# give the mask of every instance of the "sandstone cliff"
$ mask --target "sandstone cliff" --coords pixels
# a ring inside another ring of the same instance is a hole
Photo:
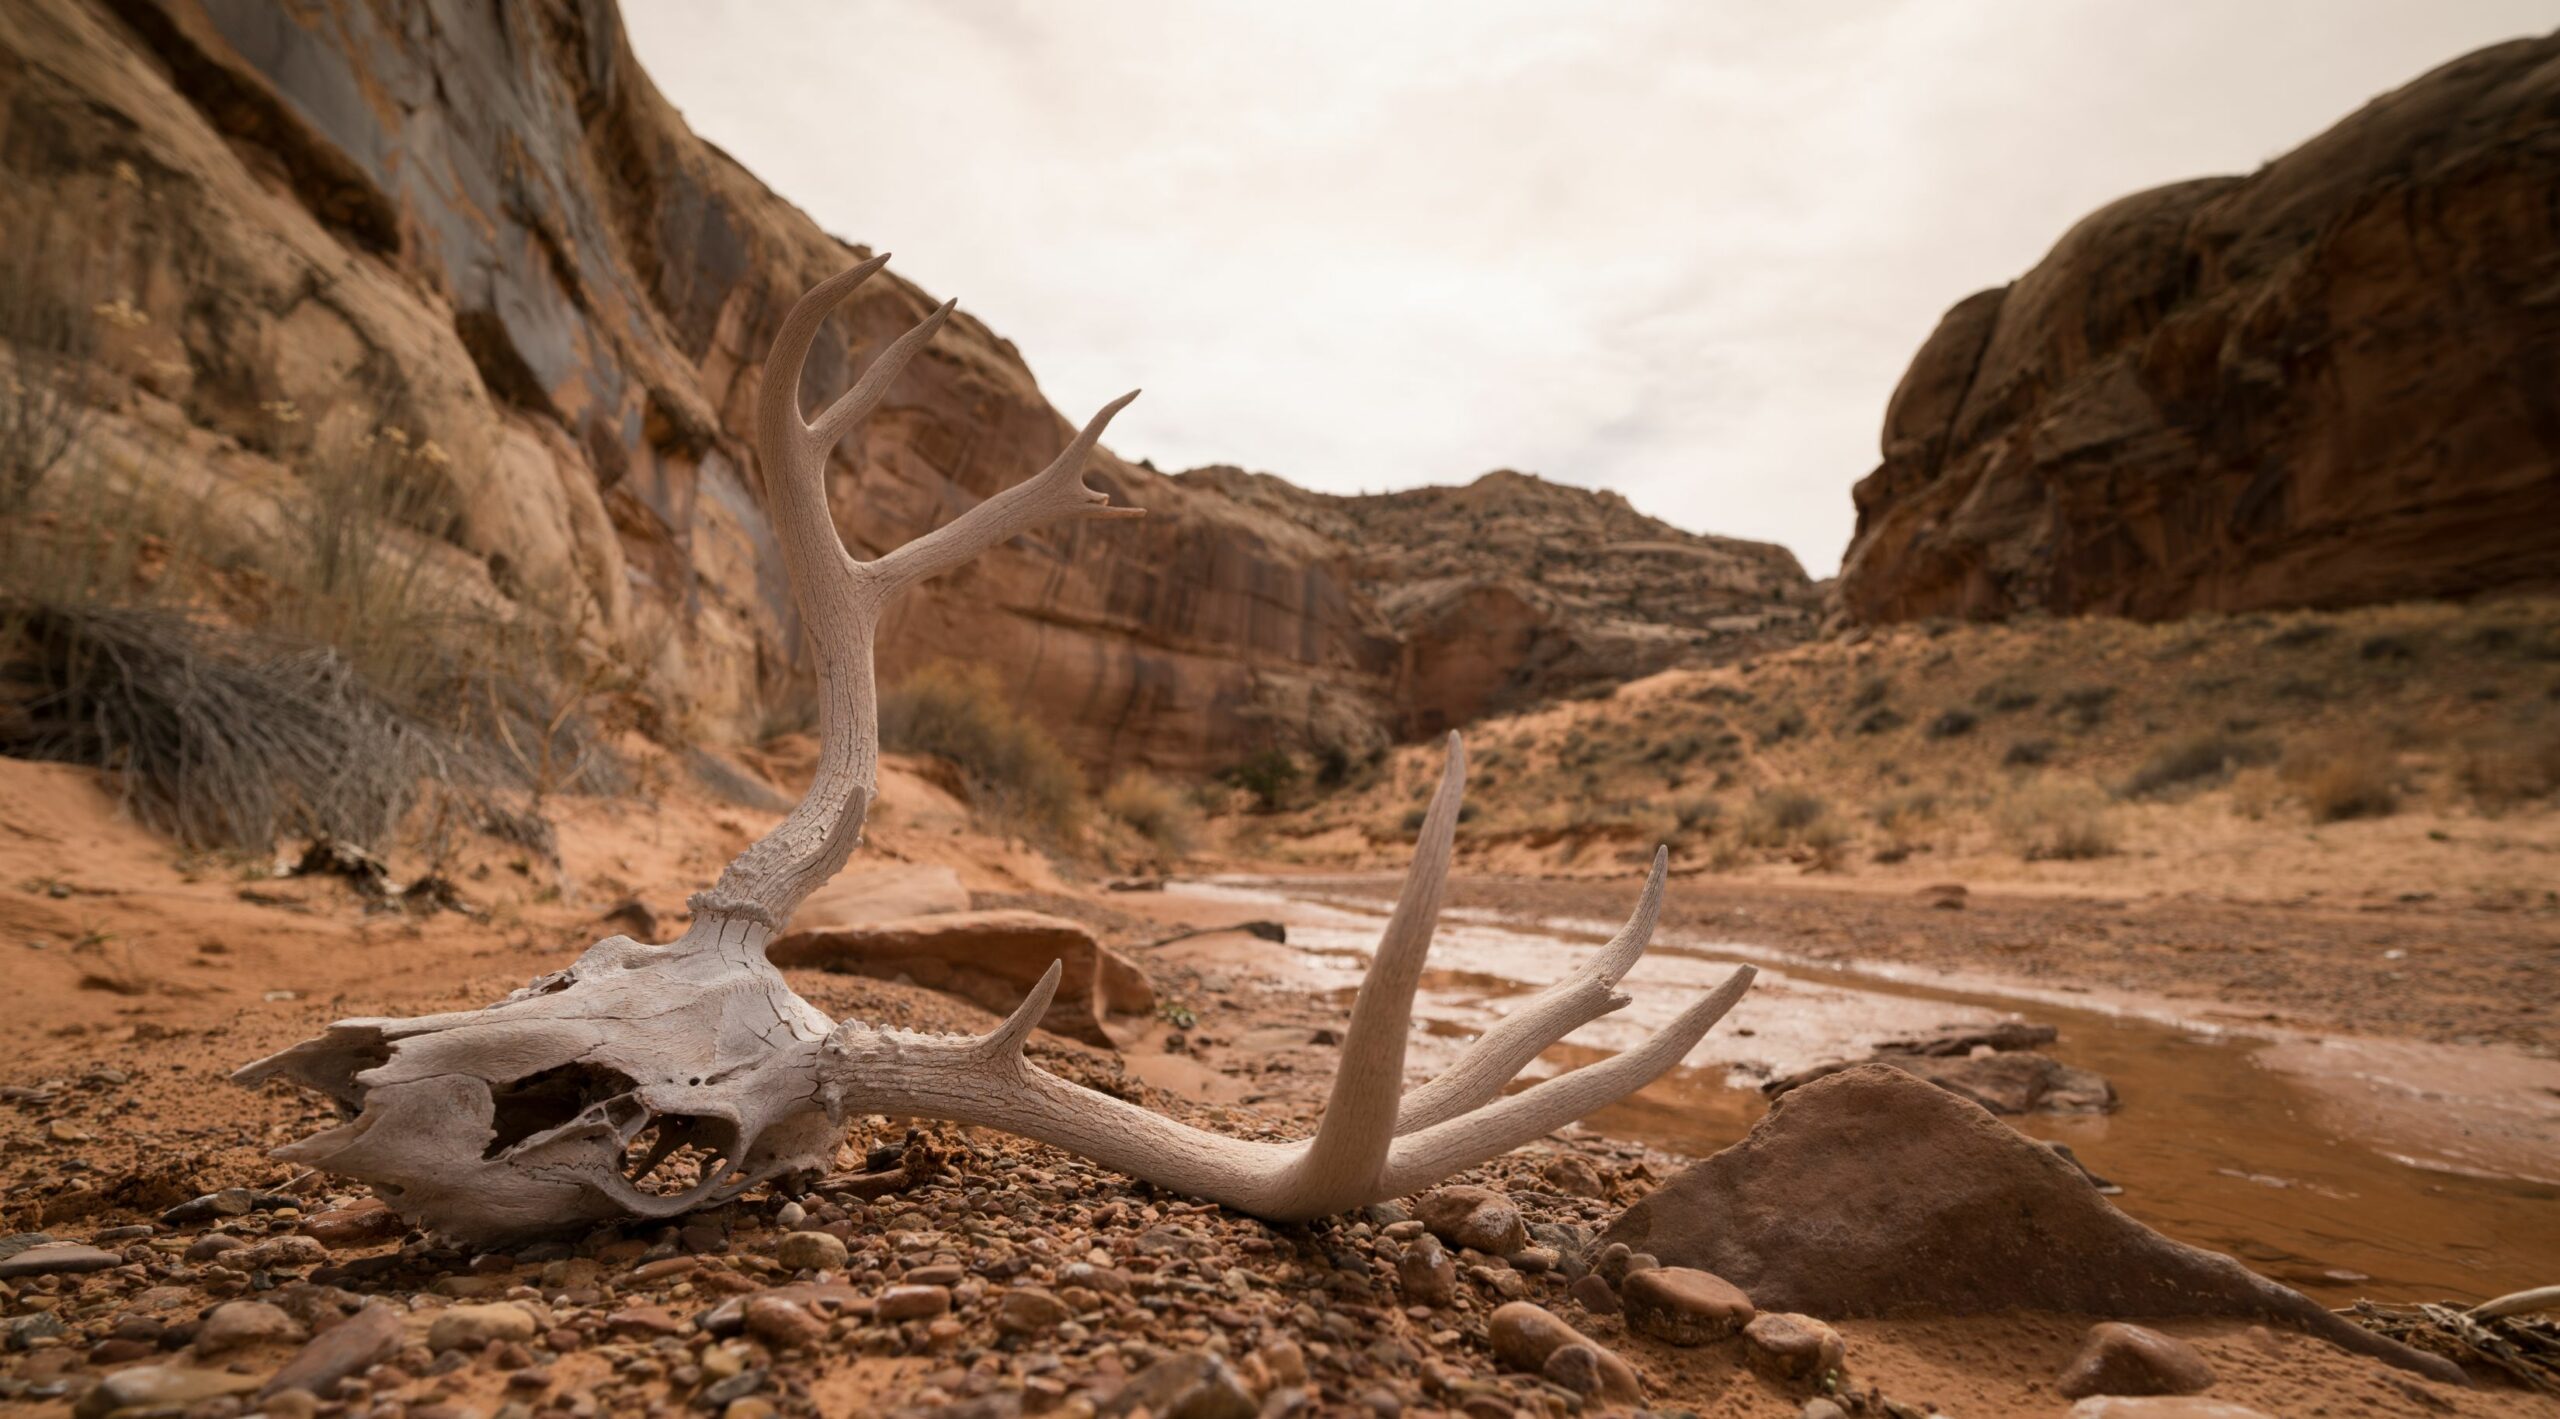
[[[114,314],[94,375],[93,474],[201,491],[215,516],[238,516],[292,484],[333,428],[395,429],[436,443],[456,572],[500,604],[538,604],[584,627],[601,649],[649,664],[651,692],[698,734],[743,732],[794,659],[794,632],[746,435],[764,343],[801,290],[866,254],[830,236],[685,127],[635,63],[610,0],[384,7],[348,0],[21,0],[0,8],[0,235],[14,251],[45,253],[61,299]],[[884,638],[884,675],[945,653],[991,664],[1097,772],[1137,761],[1180,772],[1219,768],[1264,744],[1382,743],[1397,647],[1382,620],[1336,568],[1331,544],[1268,513],[1104,456],[1094,481],[1153,514],[1141,522],[1086,523],[1003,549],[911,599]],[[832,494],[848,545],[867,556],[929,528],[1045,464],[1071,433],[1012,346],[963,311],[835,462]],[[874,280],[820,341],[804,398],[831,398],[859,362],[936,303],[908,284]]]
[[[1714,663],[1801,639],[1815,619],[1816,591],[1791,552],[1771,544],[1689,533],[1638,512],[1615,492],[1583,490],[1503,469],[1462,487],[1428,487],[1380,495],[1336,496],[1305,491],[1273,476],[1214,466],[1178,475],[1184,486],[1211,488],[1331,539],[1353,584],[1376,601],[1401,642],[1393,695],[1403,736],[1426,735],[1590,685],[1613,684],[1679,664]]]
[[[2084,219],[2024,278],[1956,304],[1922,348],[1886,411],[1882,465],[1856,487],[1858,522],[1840,580],[1846,614],[1871,623],[1942,614],[1995,616],[2027,608],[2165,618],[2203,610],[2340,605],[2560,584],[2560,132],[2560,35],[2490,47],[2427,74],[2248,177],[2203,178],[2128,197]]]

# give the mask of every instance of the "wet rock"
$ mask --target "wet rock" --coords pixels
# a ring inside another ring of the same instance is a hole
[[[886,1289],[878,1299],[876,1313],[880,1320],[895,1321],[928,1318],[947,1314],[951,1307],[952,1294],[949,1288],[941,1285],[896,1285]]]
[[[0,1261],[0,1281],[26,1277],[99,1271],[122,1264],[122,1258],[118,1253],[86,1244],[50,1241],[26,1247]]]
[[[788,1300],[769,1295],[748,1297],[742,1309],[744,1327],[747,1332],[782,1350],[812,1350],[823,1344],[828,1334],[828,1325],[802,1307]]]
[[[1984,1048],[1997,1052],[2031,1050],[2057,1041],[2057,1027],[2017,1020],[2001,1020],[1979,1025],[1950,1026],[1929,1035],[1884,1041],[1874,1047],[1877,1054],[1949,1057],[1967,1057]]]
[[[439,1352],[460,1348],[476,1350],[493,1341],[529,1342],[539,1333],[539,1325],[531,1312],[516,1303],[497,1303],[455,1306],[436,1314],[429,1328],[427,1340],[429,1350]]]
[[[204,1401],[245,1393],[259,1387],[255,1378],[223,1371],[154,1364],[125,1369],[109,1374],[81,1398],[73,1412],[82,1419],[92,1419],[126,1409],[179,1411]]]
[[[2173,1337],[2136,1325],[2108,1321],[2091,1327],[2082,1349],[2057,1379],[2056,1388],[2063,1397],[2076,1399],[2096,1395],[2130,1396],[2192,1395],[2210,1388],[2214,1382],[2213,1370],[2193,1347]]]
[[[1261,1407],[1235,1371],[1222,1358],[1203,1352],[1178,1355],[1156,1362],[1128,1381],[1097,1412],[1101,1419],[1120,1419],[1143,1411],[1154,1419],[1253,1419]]]
[[[248,1345],[298,1342],[305,1338],[304,1326],[281,1307],[261,1301],[235,1300],[216,1306],[198,1328],[192,1347],[199,1357],[213,1357]]]
[[[1679,1346],[1698,1346],[1729,1336],[1746,1325],[1755,1314],[1751,1299],[1742,1290],[1714,1274],[1694,1268],[1667,1266],[1628,1273],[1618,1294],[1631,1331]]]
[[[1845,1343],[1834,1328],[1812,1317],[1782,1312],[1756,1314],[1744,1328],[1746,1355],[1753,1368],[1775,1378],[1808,1379],[1842,1370],[1845,1363]]]
[[[1642,1401],[1642,1384],[1635,1370],[1620,1357],[1544,1309],[1527,1301],[1514,1301],[1495,1309],[1487,1323],[1487,1335],[1496,1359],[1503,1368],[1543,1376],[1550,1359],[1567,1347],[1583,1347],[1593,1352],[1601,1378],[1598,1393],[1616,1403],[1636,1404]],[[1566,1362],[1578,1368],[1580,1360]]]
[[[406,1231],[405,1222],[381,1200],[368,1198],[344,1207],[324,1210],[302,1220],[297,1230],[328,1248],[352,1247],[398,1238]]]
[[[2022,1051],[1961,1056],[1880,1054],[1868,1060],[1821,1065],[1762,1084],[1763,1093],[1776,1098],[1817,1080],[1863,1065],[1880,1064],[1914,1075],[1994,1112],[2015,1115],[2034,1113],[2098,1113],[2113,1110],[2119,1102],[2111,1084],[2100,1074],[2068,1065],[2040,1053]]]
[[[1058,1296],[1046,1289],[1025,1286],[1008,1289],[998,1303],[995,1319],[996,1329],[1007,1334],[1020,1335],[1045,1334],[1072,1318],[1073,1312]]]
[[[2248,1272],[2229,1258],[2173,1242],[2113,1208],[2070,1164],[1976,1106],[1897,1069],[1863,1065],[1786,1095],[1743,1141],[1686,1170],[1622,1214],[1603,1237],[1730,1279],[1765,1308],[1841,1318],[1928,1309],[1956,1315],[2034,1309],[2091,1315],[2226,1315],[2281,1319],[2343,1347],[2456,1383],[2455,1368],[2338,1318],[2307,1298]]]
[[[1541,1177],[1559,1193],[1575,1197],[1597,1198],[1604,1195],[1605,1185],[1597,1167],[1588,1159],[1578,1154],[1562,1154],[1550,1159],[1541,1170]]]
[[[1426,1233],[1412,1241],[1398,1260],[1398,1288],[1408,1304],[1437,1307],[1449,1305],[1456,1295],[1457,1272],[1454,1261],[1438,1239]]]
[[[403,1313],[387,1304],[370,1305],[319,1333],[266,1383],[261,1393],[271,1397],[291,1390],[329,1398],[340,1379],[360,1372],[399,1351],[404,1337]]]
[[[2177,1392],[2175,1396],[2158,1396],[2154,1399],[2127,1399],[2123,1396],[2099,1396],[2071,1405],[2071,1419],[2274,1419],[2265,1411],[2214,1399],[2197,1399]]]
[[[787,1234],[776,1247],[775,1260],[784,1267],[793,1271],[823,1270],[842,1271],[850,1254],[844,1240],[830,1233],[815,1231],[802,1231]]]
[[[1502,1194],[1479,1186],[1459,1185],[1437,1189],[1417,1199],[1413,1213],[1432,1233],[1451,1246],[1504,1257],[1526,1245],[1527,1233],[1519,1212]]]

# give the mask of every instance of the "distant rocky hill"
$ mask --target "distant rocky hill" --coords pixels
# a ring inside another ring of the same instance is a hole
[[[1307,491],[1271,475],[1213,466],[1177,475],[1182,486],[1207,488],[1324,536],[1340,548],[1345,577],[1378,606],[1401,644],[1394,699],[1405,736],[1428,734],[1589,685],[1613,684],[1675,665],[1713,663],[1800,639],[1812,629],[1819,597],[1794,555],[1777,545],[1686,532],[1638,512],[1615,492],[1586,490],[1503,469],[1460,487],[1437,486],[1376,495],[1338,496]]]
[[[1840,580],[1846,614],[1867,622],[2038,609],[2165,618],[2199,611],[2352,604],[2560,585],[2560,142],[2560,35],[2489,47],[2428,73],[2249,176],[2197,179],[2124,198],[2083,220],[2024,278],[1957,303],[1919,352],[1886,411],[1882,465],[1857,486],[1858,524]]]

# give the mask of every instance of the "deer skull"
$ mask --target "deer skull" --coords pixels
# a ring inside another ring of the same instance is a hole
[[[1104,407],[1045,471],[879,559],[857,563],[839,542],[825,501],[823,467],[834,445],[871,410],[952,310],[949,303],[891,343],[848,393],[810,422],[799,407],[800,372],[824,317],[888,259],[882,255],[817,286],[792,309],[775,340],[759,391],[756,428],[775,530],[817,661],[824,748],[806,799],[691,902],[693,922],[677,942],[651,946],[617,935],[592,944],[574,963],[481,1010],[403,1019],[352,1019],[235,1073],[243,1084],[282,1077],[335,1098],[349,1120],[277,1151],[277,1156],[368,1182],[409,1221],[466,1242],[492,1244],[619,1219],[667,1217],[827,1163],[849,1115],[884,1114],[981,1124],[1057,1145],[1148,1181],[1273,1220],[1308,1220],[1421,1188],[1624,1097],[1678,1062],[1750,985],[1746,966],[1639,1047],[1509,1096],[1500,1091],[1551,1042],[1628,1001],[1614,987],[1651,939],[1667,866],[1660,851],[1628,925],[1569,975],[1486,1031],[1437,1079],[1399,1095],[1410,1012],[1449,865],[1463,779],[1463,751],[1456,734],[1403,891],[1353,1008],[1329,1101],[1312,1139],[1274,1145],[1207,1132],[1063,1080],[1026,1060],[1022,1049],[1059,983],[1056,966],[1009,1019],[984,1037],[939,1037],[828,1019],[791,990],[764,950],[794,909],[850,856],[875,789],[878,748],[872,645],[880,612],[899,591],[1050,521],[1143,515],[1081,482],[1084,463],[1128,395]]]

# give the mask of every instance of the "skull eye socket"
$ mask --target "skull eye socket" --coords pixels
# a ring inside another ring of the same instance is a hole
[[[493,1103],[493,1135],[482,1156],[492,1160],[531,1137],[568,1124],[595,1105],[631,1093],[638,1082],[619,1071],[591,1063],[573,1063],[546,1070],[491,1088]]]
[[[700,1116],[669,1114],[656,1116],[624,1149],[623,1175],[633,1187],[652,1196],[680,1196],[730,1174],[736,1131],[726,1120]]]

